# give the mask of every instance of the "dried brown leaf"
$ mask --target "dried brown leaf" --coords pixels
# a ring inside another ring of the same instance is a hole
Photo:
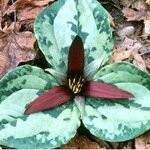
[[[145,3],[145,0],[137,0],[133,2],[132,3],[131,5],[132,6],[128,5],[125,3],[126,6],[124,7],[122,11],[124,15],[127,19],[127,21],[142,21],[140,20],[144,21],[143,36],[143,38],[148,38],[146,37],[150,36],[150,8],[147,6],[150,4],[149,0],[147,0]],[[130,6],[130,8],[128,7]]]
[[[11,5],[7,11],[7,14],[10,14],[15,11],[17,12],[17,17],[19,22],[24,21],[34,20],[35,18],[43,8],[45,6],[49,4],[49,3],[55,1],[53,0],[43,0],[45,1],[37,0],[18,0],[12,5]]]
[[[134,40],[127,37],[125,37],[124,41],[116,47],[118,48],[116,49],[125,50],[138,51],[142,48],[142,45],[138,40],[134,39]]]
[[[128,26],[126,27],[125,27],[117,32],[117,33],[121,39],[124,39],[126,36],[129,37],[133,34],[135,30],[134,26]]]
[[[132,57],[134,58],[133,63],[135,65],[140,69],[143,71],[147,71],[145,62],[143,58],[142,59],[141,55],[136,52],[132,51]]]
[[[145,0],[137,0],[132,3],[132,8],[133,8],[140,11],[141,10],[146,10],[147,8],[147,4],[146,6]]]
[[[123,60],[127,59],[131,57],[131,50],[126,51],[122,50],[115,50],[113,55],[110,61],[110,63],[115,62],[119,62]]]
[[[144,23],[143,35],[147,37],[148,36],[150,36],[150,19],[146,19],[145,18]]]
[[[0,11],[2,14],[3,16],[8,6],[8,4],[9,0],[0,0]]]
[[[54,1],[56,0],[42,0],[44,1],[38,0],[32,0],[32,4],[36,6],[40,6],[39,7],[48,5],[49,3]]]
[[[125,8],[124,7],[122,11],[125,17],[126,17],[128,21],[138,21],[146,19],[145,18],[145,14],[147,13],[146,10],[136,11],[130,8],[126,7]]]
[[[146,2],[149,6],[150,4],[150,0],[146,0]]]
[[[150,149],[150,132],[148,132],[135,139],[135,148],[138,149]]]
[[[14,32],[14,27],[16,31],[19,31],[20,27],[20,24],[13,22],[13,24],[12,22],[10,26],[9,26],[6,24],[3,29],[0,29],[0,31],[3,33],[1,35],[5,33],[6,34],[8,34],[12,32],[13,30]]]
[[[0,0],[0,30],[1,28],[2,18],[4,15],[7,8],[8,2],[8,0]]]
[[[94,149],[107,148],[105,147],[104,142],[102,142],[103,144],[101,145],[100,145],[96,142],[92,141],[88,138],[85,136],[81,135],[77,135],[76,137],[72,139],[69,143],[61,147],[61,149]]]
[[[17,0],[16,3],[16,9],[19,10],[17,9],[22,9],[26,7],[31,6],[36,7],[34,6],[40,7],[48,5],[49,3],[55,1],[53,0]]]
[[[120,0],[120,4],[124,6],[124,7],[128,7],[132,5],[131,4],[136,0]]]
[[[20,11],[19,12],[17,16],[18,20],[21,21],[25,21],[34,20],[37,15],[38,15],[41,10],[41,8],[39,7],[26,7],[26,8]]]
[[[23,62],[34,59],[35,55],[34,42],[35,44],[35,38],[33,34],[34,33],[28,32],[30,31],[24,32],[20,32],[8,29],[9,30],[4,30],[6,31],[2,33],[0,37],[0,77],[6,73],[9,70],[15,67],[21,62]]]
[[[150,71],[150,58],[148,58],[145,60],[146,66]]]

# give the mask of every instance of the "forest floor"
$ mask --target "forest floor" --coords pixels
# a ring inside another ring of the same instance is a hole
[[[19,65],[27,64],[36,65],[46,69],[48,65],[46,61],[40,51],[38,51],[38,47],[33,32],[33,25],[35,18],[42,9],[51,4],[53,0],[0,0],[0,78],[6,74],[9,70],[18,66]],[[115,41],[115,45],[112,57],[108,63],[112,63],[122,61],[127,61],[135,65],[142,70],[148,72],[150,71],[150,0],[99,0],[102,5],[107,9],[110,15],[110,20],[113,31]],[[99,140],[94,137],[82,126],[78,129],[78,134],[68,144],[61,147],[62,148],[80,148],[97,149],[101,148],[108,149],[134,149],[132,148],[141,149],[150,149],[150,136],[149,132],[137,138],[130,141],[118,143],[113,143]]]

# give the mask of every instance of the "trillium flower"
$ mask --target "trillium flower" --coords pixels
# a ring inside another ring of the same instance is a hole
[[[87,81],[89,80],[85,78],[84,71],[84,46],[81,38],[77,35],[73,41],[70,47],[69,51],[68,64],[67,77],[63,85],[58,86],[51,89],[46,92],[33,101],[27,108],[25,112],[27,114],[31,114],[31,113],[49,109],[60,105],[70,100],[76,96],[76,95],[92,97],[109,99],[113,100],[114,99],[127,99],[135,97],[130,93],[122,90],[116,87],[103,83],[91,80],[92,81]]]

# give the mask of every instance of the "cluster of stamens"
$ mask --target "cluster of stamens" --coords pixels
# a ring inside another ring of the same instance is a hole
[[[69,87],[75,95],[76,94],[77,94],[81,92],[84,82],[84,78],[81,76],[77,77],[76,75],[74,78],[69,78],[68,81]]]

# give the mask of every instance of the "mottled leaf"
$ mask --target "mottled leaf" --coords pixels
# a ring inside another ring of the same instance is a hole
[[[45,73],[44,72],[43,70],[37,67],[33,67],[28,65],[24,65],[24,66],[19,67],[11,71],[2,78],[0,82],[0,101],[4,100],[6,98],[14,92],[15,92],[22,89],[36,89],[42,91],[48,90],[50,88],[58,85],[54,78],[50,75]]]
[[[77,128],[80,124],[80,113],[75,105],[72,101],[59,107],[45,111],[29,115],[24,114],[26,107],[29,104],[41,94],[49,89],[58,85],[56,81],[53,76],[47,74],[41,69],[37,67],[33,67],[28,65],[25,65],[17,68],[7,74],[0,82],[0,145],[3,145],[14,148],[52,148],[57,147],[68,142],[76,133]]]
[[[71,102],[56,108],[47,111],[36,113],[29,115],[24,115],[25,107],[25,106],[38,96],[38,90],[32,89],[23,89],[21,90],[16,92],[9,96],[5,101],[1,102],[0,107],[0,144],[3,145],[14,148],[19,148],[24,149],[22,148],[28,149],[26,148],[32,149],[32,148],[36,149],[41,148],[53,148],[67,143],[71,138],[75,136],[76,132],[77,129],[80,124],[80,118],[79,120],[80,115],[78,110],[75,105]]]
[[[89,129],[92,134],[104,140],[111,141],[111,142],[124,141],[134,138],[150,129],[150,75],[138,69],[134,66],[127,63],[120,63],[116,64],[113,64],[105,67],[100,70],[94,77],[94,79],[100,82],[104,82],[115,85],[120,88],[133,94],[135,97],[130,100],[121,100],[121,99],[113,101],[109,100],[93,98],[87,98],[85,102],[86,102],[85,107],[85,114],[83,118],[83,122],[85,126]]]
[[[93,66],[93,70],[92,72],[98,69],[100,65],[105,63],[111,53],[113,45],[112,42],[112,35],[110,26],[108,20],[108,14],[104,8],[95,0],[86,0],[82,1],[78,0],[77,1],[71,0],[59,0],[41,12],[37,18],[35,24],[35,29],[34,27],[36,37],[40,48],[44,54],[47,60],[55,69],[60,70],[65,73],[67,70],[68,58],[68,54],[69,48],[75,36],[78,35],[82,38],[84,44],[85,52],[85,66],[87,66],[85,71],[87,75],[91,74],[91,70],[89,70],[90,66],[88,66],[91,62]]]
[[[119,62],[121,63],[117,63],[109,65],[108,65],[102,68],[94,75],[93,79],[99,81],[104,81],[105,83],[112,84],[116,83],[129,82],[138,83],[145,86],[149,89],[150,87],[150,74],[144,72],[138,69],[138,68],[131,64],[126,62]]]

